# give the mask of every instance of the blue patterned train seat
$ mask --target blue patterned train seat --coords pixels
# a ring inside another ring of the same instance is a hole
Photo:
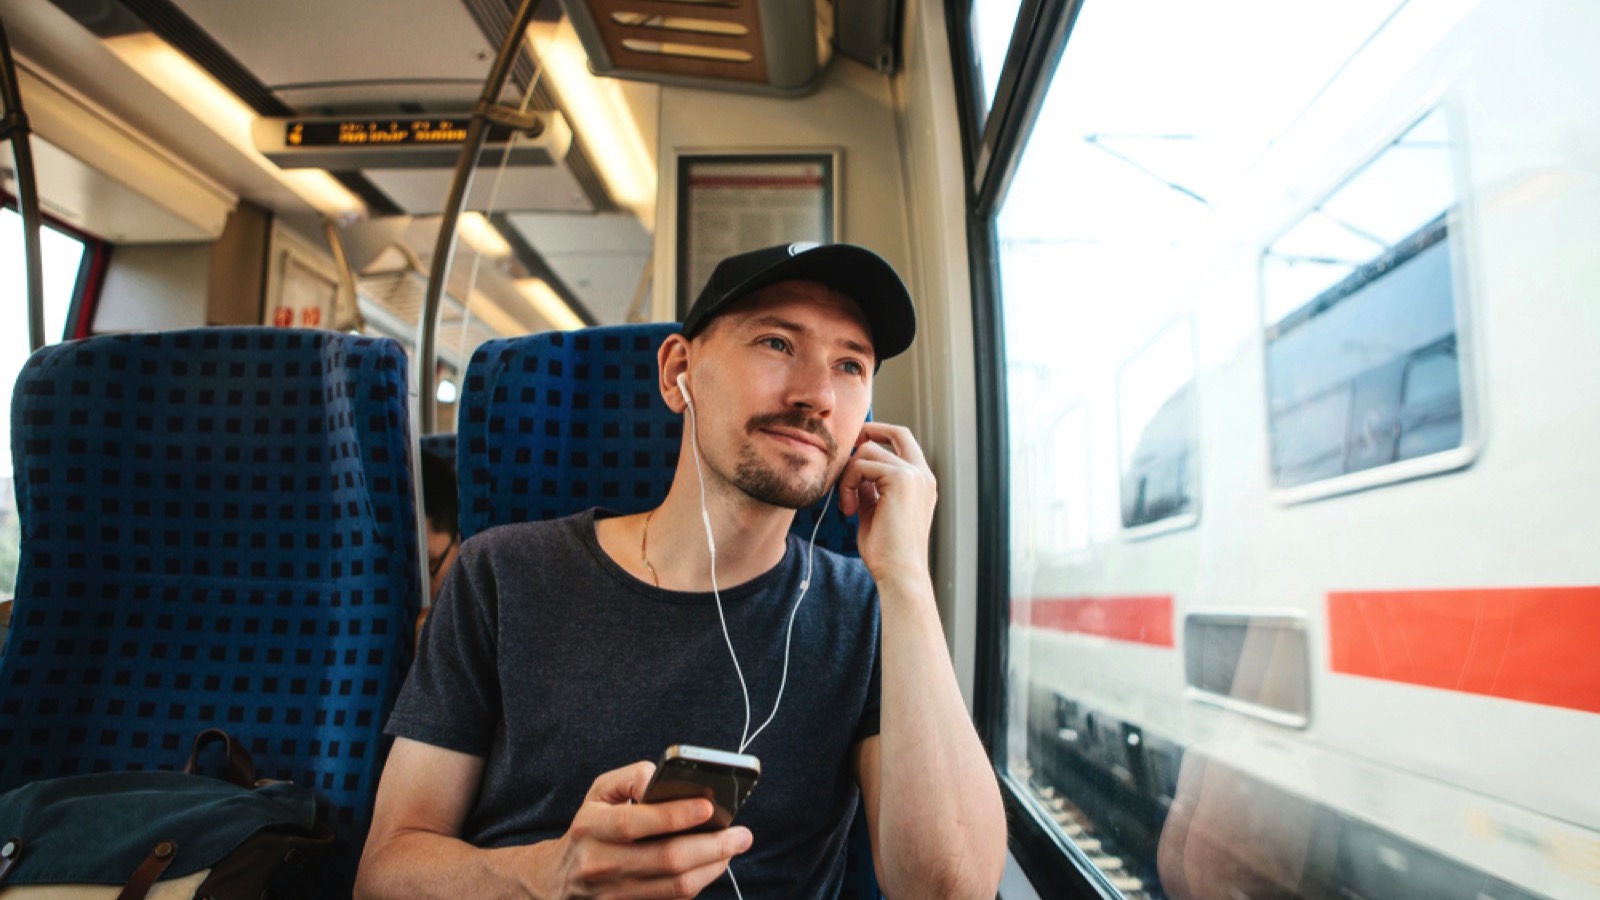
[[[41,778],[110,770],[174,768],[200,729],[220,726],[247,745],[262,776],[312,786],[331,804],[333,825],[356,854],[364,841],[386,746],[381,729],[412,657],[411,634],[421,599],[408,440],[405,356],[396,342],[328,332],[219,328],[98,338],[48,347],[29,359],[14,390],[13,423],[17,500],[23,530],[14,615],[0,676],[0,791]]]

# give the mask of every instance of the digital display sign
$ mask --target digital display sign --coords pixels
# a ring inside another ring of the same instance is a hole
[[[287,147],[365,147],[461,144],[466,138],[470,118],[415,118],[407,119],[289,120],[284,127],[284,142]],[[510,139],[511,129],[500,125],[491,125],[486,139],[492,144]]]
[[[470,131],[472,116],[465,114],[399,116],[265,117],[256,119],[251,129],[254,146],[267,159],[284,168],[323,168],[338,171],[347,170],[454,167]],[[478,160],[483,165],[544,166],[557,164],[565,155],[571,143],[571,133],[563,118],[552,110],[533,114],[531,132],[519,132],[510,125],[489,121]]]

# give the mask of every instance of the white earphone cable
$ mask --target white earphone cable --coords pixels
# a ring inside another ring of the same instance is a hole
[[[677,380],[690,413],[691,444],[696,468],[702,518],[706,536],[710,561],[710,578],[716,607],[724,638],[740,684],[744,707],[744,722],[741,740],[741,753],[744,746],[744,735],[748,734],[751,715],[751,707],[748,689],[738,657],[732,643],[720,597],[716,574],[716,555],[712,524],[709,516],[701,457],[698,446],[697,413],[694,403],[684,382],[684,378],[681,374]]]
[[[783,668],[778,691],[770,714],[754,733],[750,733],[751,705],[749,691],[728,628],[716,576],[716,555],[713,531],[707,502],[704,476],[700,451],[698,445],[697,412],[683,375],[679,374],[677,382],[689,411],[691,448],[693,452],[699,490],[701,512],[710,560],[710,578],[720,625],[740,685],[744,708],[744,720],[738,752],[743,753],[761,732],[774,720],[787,684],[793,630],[799,609],[809,590],[814,562],[815,539],[831,502],[832,490],[826,495],[823,509],[816,521],[809,541],[805,574],[801,582],[799,595],[790,613],[786,631]],[[730,863],[726,871],[737,897],[744,900]]]
[[[806,596],[810,585],[813,564],[816,535],[831,502],[832,489],[825,497],[824,506],[814,525],[808,550],[806,573],[800,585],[800,593],[790,614],[786,635],[784,661],[780,685],[771,712],[767,718],[741,745],[739,752],[743,752],[775,718],[786,686],[794,624],[798,611]]]

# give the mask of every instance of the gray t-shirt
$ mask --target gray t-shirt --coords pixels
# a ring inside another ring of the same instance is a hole
[[[595,776],[641,760],[656,761],[675,742],[737,751],[745,717],[741,692],[712,595],[661,590],[628,575],[599,547],[594,522],[612,513],[592,510],[561,520],[496,527],[465,542],[424,629],[422,647],[387,726],[388,733],[485,758],[482,786],[461,837],[482,848],[521,845],[564,834]],[[861,562],[817,548],[810,587],[795,619],[787,682],[775,720],[747,749],[762,761],[761,779],[735,821],[752,830],[754,846],[732,864],[744,896],[827,897],[836,896],[844,874],[843,847],[860,796],[849,761],[853,745],[879,731],[879,615],[875,585]],[[791,534],[783,562],[750,582],[721,590],[724,615],[750,694],[752,732],[771,714],[783,673],[786,628],[805,574],[807,543]],[[702,896],[734,896],[725,876]]]

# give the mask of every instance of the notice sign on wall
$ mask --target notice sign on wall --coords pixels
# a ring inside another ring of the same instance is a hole
[[[682,154],[678,166],[677,311],[680,321],[719,261],[729,256],[767,246],[795,242],[831,243],[837,239],[836,186],[838,151],[796,154]]]

